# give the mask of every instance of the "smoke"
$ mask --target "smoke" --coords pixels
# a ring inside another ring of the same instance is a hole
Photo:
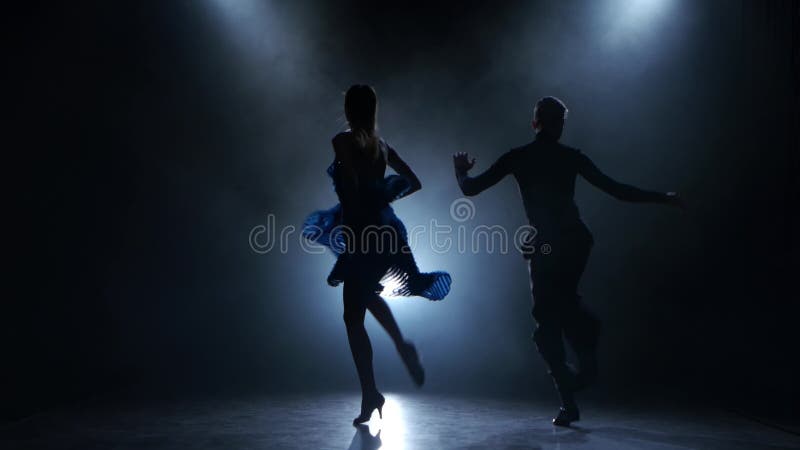
[[[737,143],[746,130],[740,129],[740,53],[732,41],[740,35],[742,17],[724,2],[638,1],[561,1],[463,2],[458,6],[420,2],[377,6],[371,2],[207,0],[136,6],[99,17],[114,40],[83,39],[86,79],[77,84],[98,98],[70,103],[83,108],[82,129],[100,133],[86,158],[95,162],[77,192],[99,192],[97,204],[85,200],[77,213],[93,211],[70,230],[81,233],[71,244],[78,254],[98,254],[88,270],[65,255],[58,261],[66,279],[78,275],[99,292],[77,292],[100,299],[75,326],[106,324],[97,334],[106,339],[94,355],[127,385],[242,387],[273,389],[355,388],[357,384],[341,318],[341,290],[324,283],[334,258],[302,251],[297,230],[289,234],[287,251],[254,252],[249,233],[273,214],[278,228],[299,227],[308,212],[332,206],[337,200],[325,171],[333,156],[330,139],[344,128],[343,93],[353,83],[373,84],[379,96],[379,132],[419,175],[424,189],[393,205],[407,227],[496,225],[512,231],[525,224],[521,200],[511,177],[473,200],[473,217],[464,223],[451,217],[450,206],[461,197],[453,175],[451,153],[467,150],[477,158],[476,171],[484,170],[502,153],[533,139],[530,121],[535,101],[546,94],[562,98],[571,109],[562,142],[581,149],[612,177],[644,188],[684,193],[694,208],[688,216],[658,207],[619,203],[578,180],[576,200],[597,241],[581,286],[585,301],[606,322],[601,356],[606,388],[618,392],[638,384],[693,383],[694,372],[714,365],[703,361],[723,339],[710,327],[724,298],[747,306],[746,294],[728,278],[746,279],[727,242],[753,230],[725,218],[740,217],[735,199],[756,152]],[[437,304],[416,298],[389,301],[403,332],[418,345],[427,368],[429,391],[550,392],[552,387],[529,335],[533,328],[527,267],[519,254],[438,252],[425,234],[417,242],[415,255],[422,270],[447,270],[453,275],[452,293]],[[411,383],[387,336],[368,318],[379,385],[389,390],[410,389]],[[729,332],[745,321],[714,325]],[[73,213],[74,198],[64,198],[64,210]]]
[[[424,190],[394,205],[408,227],[427,226],[432,219],[455,228],[448,208],[460,195],[452,173],[450,154],[467,150],[478,157],[478,170],[483,170],[502,153],[533,138],[529,123],[534,102],[543,95],[557,95],[572,109],[563,141],[585,150],[604,169],[620,179],[652,189],[680,189],[685,175],[678,168],[692,165],[690,150],[675,149],[661,124],[670,122],[676,104],[690,102],[692,93],[669,82],[687,71],[681,60],[693,10],[672,8],[635,13],[614,2],[588,6],[571,3],[519,3],[498,8],[475,4],[442,22],[439,10],[379,11],[353,5],[336,9],[303,1],[291,8],[276,2],[229,1],[210,1],[196,33],[225,49],[223,53],[202,52],[205,61],[224,61],[224,67],[214,70],[214,87],[227,93],[217,102],[229,138],[215,154],[200,163],[194,184],[210,179],[218,181],[206,199],[204,228],[219,223],[219,251],[238,272],[212,281],[220,298],[236,298],[229,327],[249,329],[251,354],[271,358],[268,369],[317,383],[333,380],[340,385],[351,385],[352,372],[341,318],[341,289],[332,289],[323,282],[333,262],[331,256],[305,254],[293,236],[288,254],[249,254],[247,233],[275,213],[277,226],[297,226],[308,212],[337,202],[324,170],[331,160],[330,137],[344,128],[341,93],[352,83],[374,84],[379,95],[379,132],[418,173]],[[390,303],[405,334],[418,343],[430,371],[429,389],[500,389],[494,379],[538,379],[549,389],[541,363],[529,338],[532,327],[527,267],[519,255],[438,253],[423,238],[414,252],[423,270],[448,270],[454,277],[453,291],[443,303],[430,303],[420,299],[396,299]],[[585,300],[610,321],[637,313],[621,296],[652,297],[652,287],[624,280],[633,275],[632,251],[663,237],[667,229],[682,231],[678,217],[668,211],[619,205],[581,184],[577,200],[600,242],[584,281]],[[511,178],[477,199],[473,225],[498,225],[512,231],[525,223],[520,200]],[[396,389],[410,386],[391,345],[373,321],[369,321],[379,380]],[[653,243],[644,251],[652,255],[666,249]],[[325,378],[307,371],[325,365]],[[679,249],[660,257],[677,259],[683,255]],[[630,334],[612,335],[610,339],[629,340]],[[220,160],[232,174],[219,174]]]

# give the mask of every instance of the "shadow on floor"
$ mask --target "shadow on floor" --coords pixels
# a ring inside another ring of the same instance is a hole
[[[380,437],[381,432],[380,430],[373,436],[369,430],[369,426],[361,424],[356,426],[356,432],[347,450],[377,450],[383,445]]]

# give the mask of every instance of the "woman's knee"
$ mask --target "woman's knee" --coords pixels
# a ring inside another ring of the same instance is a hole
[[[356,326],[363,326],[363,324],[366,312],[366,308],[363,306],[363,302],[359,299],[350,299],[345,301],[344,307],[343,318],[345,325],[349,328]]]
[[[365,312],[363,308],[355,307],[345,307],[343,314],[343,319],[347,328],[359,325],[363,325],[364,318],[365,316]]]
[[[367,306],[375,294],[368,289],[361,283],[356,283],[350,281],[345,283],[343,292],[344,308],[343,319],[346,325],[350,326],[357,325],[363,326],[364,319],[366,314]]]

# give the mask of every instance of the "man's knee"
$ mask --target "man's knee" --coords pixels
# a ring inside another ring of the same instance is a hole
[[[565,335],[576,351],[593,351],[596,346],[600,332],[601,327],[601,323],[597,317],[589,311],[582,307],[577,307],[565,320]]]
[[[555,346],[562,345],[561,338],[561,329],[553,323],[545,322],[539,322],[537,327],[532,336],[534,342],[541,353],[548,353],[549,350]]]
[[[543,327],[551,327],[558,321],[561,314],[560,306],[557,298],[550,296],[539,295],[541,296],[534,296],[534,303],[531,311],[533,319],[538,325],[537,329]]]

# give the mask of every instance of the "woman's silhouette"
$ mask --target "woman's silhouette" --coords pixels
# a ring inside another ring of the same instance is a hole
[[[314,212],[308,217],[303,228],[305,237],[330,247],[338,256],[327,282],[334,287],[343,281],[344,317],[349,343],[360,381],[362,396],[360,415],[354,419],[353,424],[367,422],[375,408],[381,415],[384,398],[377,389],[372,366],[372,348],[363,322],[368,309],[390,336],[415,383],[420,387],[424,382],[424,371],[414,345],[404,338],[386,302],[378,293],[407,296],[416,295],[439,301],[449,292],[451,278],[446,272],[423,273],[419,271],[408,246],[406,230],[389,205],[391,201],[404,197],[420,189],[422,184],[397,152],[376,134],[377,99],[374,89],[366,85],[354,85],[349,88],[345,96],[345,113],[350,129],[335,136],[332,141],[336,158],[328,170],[341,203],[328,210]],[[385,177],[387,165],[399,174]]]

